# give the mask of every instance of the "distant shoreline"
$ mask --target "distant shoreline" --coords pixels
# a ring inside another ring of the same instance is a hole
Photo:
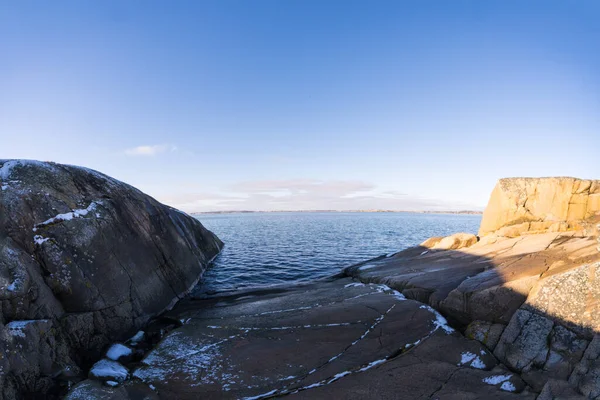
[[[189,214],[192,215],[219,214],[253,213],[409,213],[432,214],[446,214],[469,215],[479,215],[483,214],[483,211],[466,210],[456,211],[428,211],[424,210],[420,211],[394,210],[287,210],[265,211],[235,210],[233,211],[211,211],[193,212]]]

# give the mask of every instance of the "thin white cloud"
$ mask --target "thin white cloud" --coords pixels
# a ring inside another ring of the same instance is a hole
[[[162,144],[164,145],[144,145],[132,148],[125,150],[125,154],[129,156],[154,156],[163,153],[176,151],[177,147],[173,145],[168,145]]]
[[[242,210],[261,211],[324,210],[358,210],[439,211],[477,210],[481,208],[470,204],[425,198],[396,191],[379,191],[373,184],[357,181],[324,181],[308,179],[294,179],[295,180],[247,181],[228,186],[226,193],[189,192],[168,196],[159,196],[159,199],[166,203],[189,212],[206,211],[221,211]]]

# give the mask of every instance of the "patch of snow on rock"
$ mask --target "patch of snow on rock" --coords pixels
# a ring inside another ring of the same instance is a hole
[[[36,166],[51,170],[53,170],[53,168],[50,164],[38,161],[32,160],[11,160],[9,161],[5,161],[0,168],[0,179],[5,180],[9,180],[13,171],[15,167],[20,166],[18,167]],[[5,160],[0,160],[1,162]]]
[[[103,203],[100,201],[93,201],[87,208],[83,209],[77,209],[67,213],[59,214],[43,222],[36,224],[33,230],[35,232],[38,228],[43,227],[48,225],[65,221],[69,221],[75,218],[80,218],[85,216],[89,213],[95,211],[97,206]]]
[[[512,392],[516,391],[516,388],[511,382],[507,381],[501,384],[500,389],[505,391]]]
[[[12,336],[25,337],[24,328],[29,324],[35,322],[39,320],[24,320],[20,321],[13,321],[7,324],[6,327],[8,331],[8,333]],[[48,320],[43,320],[46,321]]]
[[[106,359],[102,359],[93,365],[90,371],[90,376],[92,377],[120,382],[121,383],[125,381],[129,375],[128,371],[124,366],[119,363],[115,361]]]
[[[472,367],[478,369],[485,369],[486,367],[485,363],[480,359],[477,355],[470,352],[463,352],[461,355],[461,362],[457,365],[465,365],[469,364]]]
[[[490,385],[495,385],[508,381],[512,376],[512,374],[508,374],[506,375],[493,375],[485,378],[481,381]]]
[[[448,323],[446,319],[437,311],[431,307],[427,305],[423,305],[419,308],[426,309],[434,314],[435,318],[436,319],[432,321],[434,325],[435,326],[434,331],[441,328],[442,329],[448,334],[453,333],[454,329],[448,325]]]
[[[117,362],[120,358],[128,356],[132,354],[132,350],[128,347],[119,343],[114,343],[109,349],[106,354],[106,357]]]
[[[49,238],[45,238],[40,235],[35,235],[34,238],[34,243],[40,245],[41,245],[45,242],[49,240]]]
[[[358,282],[355,282],[347,284],[343,287],[347,288],[352,287],[356,287],[365,286],[365,284],[363,283]]]
[[[143,331],[138,331],[135,335],[128,340],[128,341],[132,346],[136,346],[139,342],[143,340],[145,336],[145,332]]]

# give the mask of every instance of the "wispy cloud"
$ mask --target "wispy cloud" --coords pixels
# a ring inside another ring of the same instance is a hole
[[[332,196],[342,196],[367,191],[374,189],[373,184],[357,181],[325,181],[309,179],[293,179],[291,180],[274,180],[252,181],[241,182],[231,186],[229,189],[234,192],[251,194],[258,193],[263,193],[282,194],[287,193],[292,194],[313,193],[326,194]]]
[[[125,150],[125,154],[129,156],[154,156],[163,153],[176,151],[177,147],[173,145],[168,145],[165,144],[161,145],[144,145],[132,148]]]
[[[280,210],[284,211],[297,210],[366,210],[377,209],[410,211],[425,210],[443,210],[480,209],[472,204],[467,204],[419,197],[396,191],[380,191],[373,184],[357,181],[324,181],[308,179],[295,179],[291,180],[246,181],[227,187],[225,192],[219,193],[191,192],[170,196],[159,196],[160,200],[189,212],[227,210],[243,210],[266,211]]]

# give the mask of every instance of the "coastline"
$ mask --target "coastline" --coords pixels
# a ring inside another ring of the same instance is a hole
[[[465,215],[483,215],[483,211],[477,210],[462,210],[458,211],[444,210],[440,211],[430,210],[420,210],[416,211],[404,210],[274,210],[270,211],[266,210],[261,210],[257,211],[251,210],[230,210],[226,211],[208,211],[190,212],[189,214],[193,216],[200,215],[229,214],[237,214],[270,213],[268,214],[275,213],[396,213],[419,214],[442,214]]]

